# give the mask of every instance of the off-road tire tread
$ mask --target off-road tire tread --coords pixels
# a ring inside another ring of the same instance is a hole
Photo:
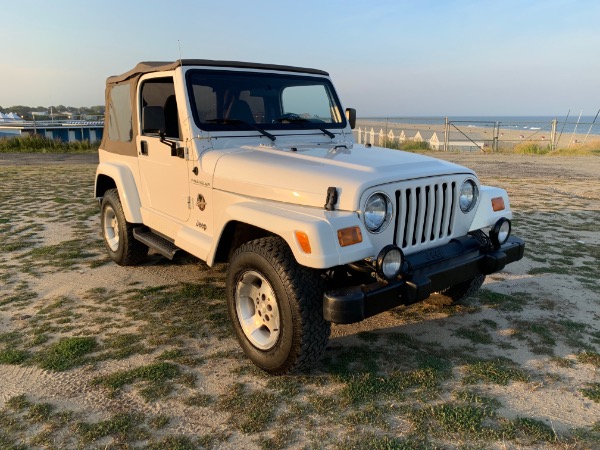
[[[265,259],[271,264],[280,278],[287,292],[291,293],[290,298],[293,317],[300,318],[300,327],[295,328],[297,331],[294,342],[301,343],[290,350],[290,356],[285,365],[275,370],[269,370],[270,374],[279,375],[294,372],[312,365],[319,359],[327,345],[330,333],[331,324],[323,319],[323,282],[319,274],[316,270],[298,264],[289,247],[280,237],[272,236],[251,241],[239,247],[234,253],[232,260],[239,254],[245,252],[253,252]]]
[[[120,224],[125,224],[125,234],[124,239],[120,239],[120,245],[123,245],[123,250],[121,258],[116,263],[123,266],[134,266],[139,264],[144,261],[150,248],[141,242],[136,240],[133,234],[134,225],[126,221],[119,194],[117,189],[111,189],[105,192],[103,202],[111,202]]]

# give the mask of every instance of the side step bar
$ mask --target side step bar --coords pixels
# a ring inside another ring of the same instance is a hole
[[[180,249],[168,240],[156,234],[149,230],[148,230],[141,227],[133,229],[133,235],[135,239],[143,243],[152,249],[169,259],[172,260],[176,252]]]

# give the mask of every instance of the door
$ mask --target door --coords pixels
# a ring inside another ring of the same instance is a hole
[[[140,111],[145,107],[160,107],[164,115],[164,134],[163,140],[154,129],[146,132],[142,129],[137,139],[140,175],[144,195],[142,201],[146,207],[181,221],[187,221],[190,214],[189,201],[188,163],[181,150],[181,130],[177,105],[172,78],[150,78],[142,83],[140,94]]]

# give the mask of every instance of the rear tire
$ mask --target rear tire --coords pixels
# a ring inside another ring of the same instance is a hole
[[[124,213],[117,189],[109,189],[104,195],[101,206],[101,226],[103,239],[111,259],[116,263],[123,266],[130,266],[138,264],[144,260],[149,250],[146,245],[136,240],[133,235],[133,230],[134,226],[126,221]]]
[[[310,365],[318,360],[326,346],[330,332],[330,323],[323,319],[323,284],[317,271],[298,264],[286,243],[278,237],[267,237],[248,242],[237,249],[231,259],[227,275],[227,298],[229,315],[237,338],[243,350],[256,366],[272,374],[285,374]]]
[[[481,287],[486,278],[485,275],[479,275],[467,281],[452,286],[432,295],[432,296],[425,300],[426,303],[439,306],[448,306],[453,304],[462,302],[476,293]]]

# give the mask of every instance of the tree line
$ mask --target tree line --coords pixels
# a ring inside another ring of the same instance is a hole
[[[22,105],[16,105],[4,108],[0,105],[0,112],[7,114],[12,112],[18,115],[25,120],[33,120],[34,112],[36,119],[43,119],[46,117],[50,118],[50,113],[55,118],[69,117],[63,113],[70,113],[75,116],[103,116],[105,111],[104,105],[93,106],[89,107],[75,107],[62,105],[42,106],[33,107]]]

